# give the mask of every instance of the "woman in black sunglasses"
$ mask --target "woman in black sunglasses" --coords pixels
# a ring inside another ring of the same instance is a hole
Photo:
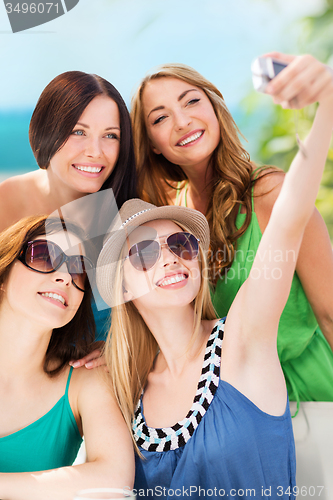
[[[111,236],[105,241],[97,266],[97,284],[103,298],[112,307],[113,321],[106,348],[106,359],[117,398],[137,450],[135,490],[142,496],[161,497],[231,497],[240,499],[246,496],[294,499],[299,494],[295,482],[295,449],[286,386],[277,351],[277,335],[279,320],[287,300],[304,230],[313,210],[331,138],[333,125],[333,98],[329,96],[319,104],[314,123],[302,150],[298,152],[288,172],[259,247],[249,276],[238,292],[226,319],[216,321],[210,298],[206,257],[210,239],[208,223],[202,213],[185,207],[169,206],[158,207],[139,200],[128,200],[120,210],[120,219],[110,229]],[[320,485],[315,493],[319,496],[322,490]]]
[[[120,411],[100,373],[83,369],[74,371],[67,363],[86,355],[94,338],[94,324],[90,301],[93,266],[87,254],[90,248],[83,244],[84,234],[74,225],[57,219],[41,216],[23,219],[0,234],[0,393],[1,405],[0,428],[0,498],[72,500],[76,491],[91,487],[119,487],[132,486],[134,471],[134,462],[131,441]],[[83,433],[85,438],[87,457],[86,464],[71,467],[82,441]]]

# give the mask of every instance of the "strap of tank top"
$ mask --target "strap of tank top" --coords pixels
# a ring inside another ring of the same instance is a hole
[[[179,181],[177,184],[177,186],[176,191],[177,189],[175,204],[177,206],[179,206],[179,201],[180,195],[182,191],[181,185],[182,181]],[[184,195],[185,207],[187,207],[187,197],[188,181],[187,181],[184,187],[185,191]]]
[[[176,191],[177,189],[176,196],[175,205],[178,206],[180,193],[181,191],[180,184],[181,186],[181,182],[180,180],[177,184],[177,186]]]
[[[187,199],[188,183],[189,185],[188,181],[187,181],[184,188],[185,192],[184,193],[184,202],[186,208],[187,206]]]
[[[68,391],[71,378],[73,370],[73,366],[70,367],[70,368],[68,377],[66,386],[65,395],[66,396],[68,396]]]

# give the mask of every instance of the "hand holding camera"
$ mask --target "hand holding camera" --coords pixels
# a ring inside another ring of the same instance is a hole
[[[253,83],[256,90],[272,95],[274,102],[286,108],[300,109],[315,102],[324,103],[333,102],[333,69],[319,62],[311,55],[295,56],[273,52],[256,59],[251,66],[253,78]]]

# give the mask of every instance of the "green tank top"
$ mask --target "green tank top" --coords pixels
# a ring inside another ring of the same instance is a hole
[[[82,441],[75,419],[68,400],[68,390],[73,368],[71,367],[69,373],[65,393],[58,401],[51,410],[39,419],[26,427],[12,434],[0,438],[0,472],[29,472],[45,470],[71,465],[74,461]]]
[[[333,401],[333,354],[330,347],[319,328],[314,314],[298,276],[295,272],[292,282],[290,293],[279,323],[277,346],[280,361],[285,377],[290,400],[305,401]],[[239,289],[248,276],[252,266],[262,235],[254,208],[252,199],[252,215],[250,224],[246,231],[237,241],[237,246],[233,263],[228,272],[218,280],[215,290],[212,294],[212,301],[219,317],[225,317]],[[236,220],[237,229],[241,227],[245,220],[245,214],[239,213]],[[282,257],[275,253],[271,258],[277,260]]]
[[[333,401],[333,353],[328,343],[320,330],[297,273],[295,273],[292,282],[290,293],[279,323],[277,346],[279,356],[285,377],[290,400],[303,401]],[[229,271],[219,279],[212,295],[212,301],[218,317],[225,317],[239,289],[249,275],[262,235],[254,208],[253,197],[252,195],[252,212],[251,221],[246,231],[237,241],[235,258]],[[179,197],[181,190],[185,188],[185,207],[188,184],[178,183],[177,190],[176,204],[179,203]],[[236,219],[236,227],[240,228],[244,223],[246,215],[239,213]],[[279,255],[275,254],[271,257],[279,260]]]

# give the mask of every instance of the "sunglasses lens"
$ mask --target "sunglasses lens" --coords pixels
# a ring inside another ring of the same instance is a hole
[[[136,270],[146,271],[153,267],[158,259],[160,247],[158,242],[153,240],[144,240],[132,246],[129,251],[129,258],[131,263]]]
[[[79,289],[84,290],[86,289],[87,271],[92,269],[92,266],[89,260],[84,257],[85,256],[74,256],[70,257],[68,262],[69,272],[72,278],[72,280]]]
[[[171,251],[178,257],[185,260],[191,260],[195,259],[198,255],[199,248],[198,241],[192,234],[184,232],[180,232],[170,235],[167,239],[167,243]]]
[[[60,249],[51,242],[43,241],[37,241],[31,243],[27,248],[25,256],[25,260],[27,265],[31,268],[38,271],[47,273],[53,271],[58,266],[62,259],[62,254]]]
[[[28,246],[25,255],[25,263],[32,269],[44,273],[51,273],[59,268],[65,260],[66,261],[69,274],[71,275],[73,283],[81,290],[84,291],[86,287],[87,271],[93,269],[92,265],[89,259],[81,255],[67,257],[58,245],[50,241],[33,241]]]

